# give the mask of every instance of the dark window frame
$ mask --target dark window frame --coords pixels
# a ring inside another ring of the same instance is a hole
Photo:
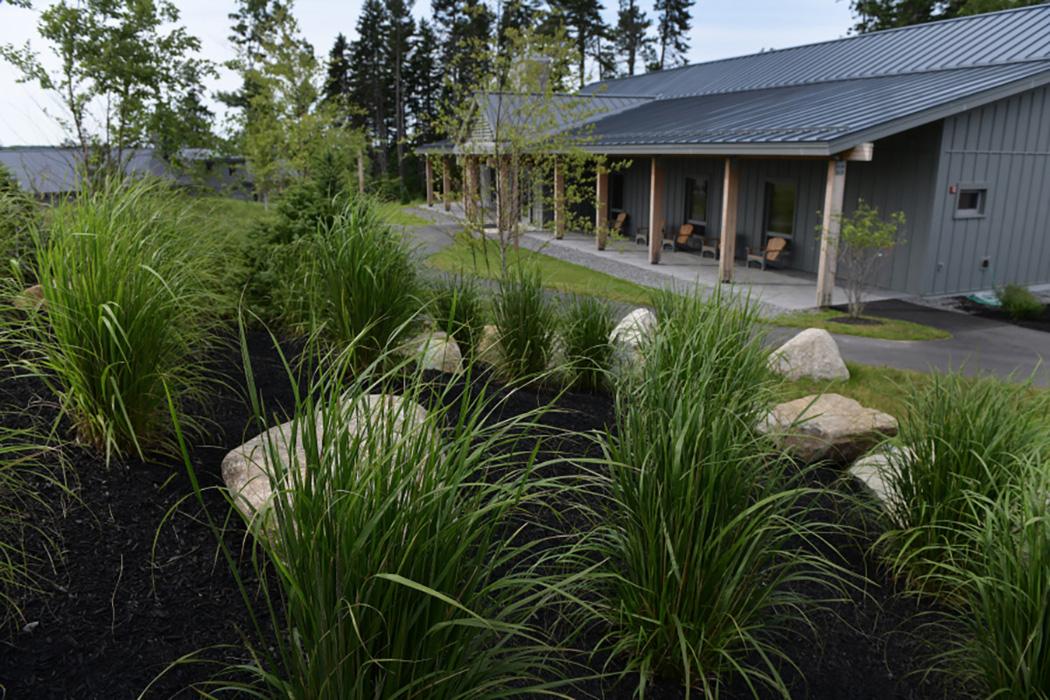
[[[685,222],[700,226],[707,227],[710,216],[710,188],[708,178],[694,177],[691,176],[684,178],[685,195],[684,198],[684,210],[683,217]],[[697,219],[693,217],[694,205],[693,197],[698,185],[703,192],[704,202],[704,213],[705,215],[703,219]]]
[[[797,181],[792,178],[766,178],[763,195],[762,230],[763,242],[772,237],[780,237],[790,241],[794,239],[798,226],[799,205],[798,207],[799,190]],[[793,193],[791,219],[791,231],[787,233],[780,231],[771,230],[771,220],[773,216],[773,202],[775,198],[775,191],[777,187],[790,187]]]
[[[956,189],[953,217],[957,219],[980,219],[986,216],[988,196],[988,186],[983,183],[959,183]],[[973,195],[977,197],[976,207],[961,208],[965,195]]]

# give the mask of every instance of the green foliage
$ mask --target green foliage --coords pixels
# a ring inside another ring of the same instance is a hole
[[[1050,501],[1050,473],[1045,462],[1022,462],[1008,487],[995,499],[971,495],[970,502],[975,515],[959,532],[968,557],[964,565],[948,564],[936,568],[935,580],[960,603],[950,611],[952,624],[943,631],[951,644],[940,660],[947,662],[947,669],[980,690],[983,697],[1050,699]]]
[[[793,484],[786,463],[754,429],[770,402],[770,378],[753,305],[716,296],[713,302],[664,294],[657,300],[658,328],[641,350],[646,359],[636,373],[625,374],[617,392],[617,429],[604,438],[611,497],[597,540],[607,584],[602,590],[601,610],[611,628],[612,652],[627,656],[628,670],[640,673],[640,695],[654,676],[673,676],[713,697],[731,676],[742,676],[753,689],[765,686],[785,692],[778,668],[786,659],[773,640],[788,618],[803,616],[806,602],[790,585],[816,575],[833,587],[841,580],[833,564],[807,550],[803,543],[821,536],[820,527],[806,520],[806,502],[814,493]]]
[[[487,318],[486,308],[477,284],[472,277],[458,275],[454,277],[443,278],[435,284],[433,292],[433,315],[438,328],[448,334],[458,344],[464,357],[471,358],[476,355]]]
[[[1010,284],[999,290],[997,294],[1003,308],[1013,320],[1033,320],[1039,318],[1044,312],[1045,306],[1039,298],[1024,286],[1014,284]]]
[[[35,274],[32,269],[31,260],[32,243],[31,231],[38,222],[41,210],[31,196],[21,190],[17,181],[7,168],[0,164],[0,267],[0,276],[7,276],[13,273],[12,265],[21,270],[27,282],[35,280]]]
[[[285,318],[295,327],[320,339],[328,346],[353,349],[352,365],[359,369],[368,365],[403,338],[419,315],[422,304],[417,272],[408,247],[378,216],[375,203],[366,197],[358,197],[351,200],[330,226],[299,239],[287,249],[294,266],[288,279],[284,280],[282,305]]]
[[[859,32],[877,31],[963,16],[1024,7],[1039,4],[1045,0],[954,0],[947,2],[940,0],[910,0],[906,3],[899,0],[851,0],[851,8],[857,20],[855,30]]]
[[[214,242],[186,224],[179,200],[158,184],[140,181],[125,185],[109,182],[100,189],[62,203],[49,212],[47,231],[35,230],[35,265],[47,308],[12,320],[4,330],[8,340],[19,349],[23,368],[42,379],[58,397],[64,414],[72,421],[80,440],[107,454],[145,451],[170,445],[166,394],[176,396],[180,403],[205,396],[206,380],[200,354],[214,344],[212,314],[219,305],[213,292],[219,263]]]
[[[568,307],[562,322],[563,331],[562,336],[569,374],[574,385],[587,390],[598,390],[606,385],[613,358],[613,347],[609,337],[616,324],[612,309],[607,303],[592,297],[576,297]]]
[[[493,304],[494,324],[498,332],[500,352],[504,370],[513,378],[522,378],[540,375],[546,371],[550,360],[555,337],[557,321],[555,309],[542,288],[538,271],[531,267],[521,266],[507,274],[499,283],[499,288]]]
[[[906,222],[904,212],[891,213],[888,219],[883,219],[877,208],[869,205],[861,198],[852,214],[840,216],[840,230],[838,243],[839,271],[846,281],[845,288],[847,293],[849,313],[852,318],[860,318],[864,309],[864,296],[887,253],[895,246],[900,244],[899,234]]]
[[[340,382],[352,372],[344,362],[358,353],[349,352],[326,363],[326,369],[296,402],[291,441],[302,446],[301,456],[284,457],[285,442],[275,439],[263,445],[274,468],[275,499],[267,517],[266,535],[257,541],[269,566],[259,563],[258,579],[270,604],[264,616],[254,607],[251,612],[260,626],[272,619],[276,647],[257,647],[250,666],[231,669],[239,680],[249,674],[257,680],[252,689],[261,696],[300,699],[366,700],[404,698],[497,698],[542,693],[549,679],[568,676],[552,659],[555,643],[539,625],[539,611],[557,609],[573,576],[556,573],[561,546],[516,536],[519,522],[536,509],[549,509],[561,486],[539,475],[530,434],[542,409],[492,422],[503,410],[500,401],[484,392],[459,392],[453,384],[438,390],[428,410],[422,408],[425,381],[418,373],[396,382],[404,387],[400,396],[372,402],[368,395],[386,390],[393,377],[374,373],[384,360],[357,373],[350,389]],[[251,388],[256,417],[263,422],[269,416]],[[226,551],[232,568],[236,555]]]
[[[972,496],[995,501],[1027,460],[1043,458],[1050,449],[1050,404],[1044,394],[1034,394],[1028,386],[1001,382],[990,378],[973,380],[955,374],[933,375],[930,382],[914,391],[900,422],[900,429],[884,479],[895,496],[890,505],[890,517],[895,529],[882,538],[896,570],[923,586],[928,573],[940,562],[950,561],[981,514],[972,507]]]

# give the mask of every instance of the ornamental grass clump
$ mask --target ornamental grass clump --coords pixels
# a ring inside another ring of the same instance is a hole
[[[933,565],[966,558],[964,531],[979,520],[981,514],[973,509],[974,495],[994,501],[1027,460],[1050,456],[1050,401],[1026,384],[1012,384],[991,378],[973,379],[954,373],[933,375],[928,385],[914,394],[907,404],[895,443],[898,449],[888,451],[890,463],[885,476],[890,492],[889,515],[893,529],[881,539],[896,571],[921,588]]]
[[[5,335],[19,350],[22,369],[41,378],[58,397],[62,410],[74,425],[78,439],[109,455],[131,453],[141,456],[150,449],[171,447],[166,391],[175,396],[180,407],[205,396],[208,380],[201,355],[214,345],[215,274],[219,264],[213,243],[184,223],[184,210],[168,188],[150,181],[120,182],[113,180],[51,209],[45,227],[34,230],[34,265],[44,298],[43,309],[23,315],[6,316]],[[192,418],[184,416],[184,424],[194,424]]]
[[[1018,464],[1014,477],[994,500],[972,493],[969,498],[975,516],[959,528],[958,535],[968,553],[966,563],[946,563],[935,567],[932,576],[954,601],[943,636],[951,643],[940,659],[946,670],[978,690],[983,697],[1050,699],[1050,500],[1050,468],[1046,462],[1028,461]]]
[[[529,513],[553,507],[549,499],[563,487],[540,475],[532,433],[539,411],[497,420],[502,406],[484,390],[462,392],[452,386],[436,389],[407,364],[391,367],[392,358],[382,358],[355,374],[353,386],[344,386],[353,352],[344,352],[343,359],[327,358],[327,369],[297,401],[291,443],[302,443],[302,455],[289,458],[278,441],[267,443],[276,495],[257,543],[273,574],[257,576],[271,605],[266,618],[274,621],[275,646],[254,649],[255,664],[234,670],[234,676],[254,675],[256,697],[346,700],[396,698],[496,698],[525,695],[558,686],[543,684],[570,675],[552,660],[555,643],[539,625],[541,609],[556,610],[573,577],[559,573],[557,538],[517,536]],[[256,402],[256,415],[264,421],[267,410]],[[368,395],[387,394],[386,400],[370,401]]]
[[[473,358],[477,352],[486,323],[487,315],[484,301],[477,283],[473,278],[462,275],[458,275],[454,277],[444,278],[434,284],[433,295],[433,315],[437,327],[448,334],[458,345],[464,357]]]
[[[1037,319],[1044,313],[1045,305],[1037,296],[1024,286],[1013,284],[1009,284],[997,292],[1002,307],[1012,319],[1016,321]]]
[[[565,313],[562,324],[563,329],[562,336],[570,380],[574,386],[592,391],[604,388],[607,384],[613,357],[613,346],[609,336],[617,324],[611,308],[607,303],[592,297],[577,297],[571,303]]]
[[[493,303],[493,316],[499,339],[499,348],[504,370],[510,377],[517,379],[538,376],[546,372],[552,356],[557,328],[557,315],[554,307],[543,289],[538,271],[526,264],[510,269],[499,282],[499,288]]]
[[[778,668],[788,660],[774,638],[792,620],[804,615],[807,602],[790,585],[807,580],[821,580],[833,589],[842,579],[835,564],[802,546],[821,537],[821,528],[805,518],[807,501],[816,491],[800,486],[789,465],[754,428],[770,404],[771,383],[754,307],[744,301],[717,296],[710,302],[664,294],[657,299],[658,325],[652,337],[639,348],[645,359],[636,373],[625,373],[617,389],[617,429],[605,438],[610,502],[595,540],[607,570],[600,608],[610,629],[611,651],[627,660],[627,670],[640,673],[640,696],[654,676],[679,678],[688,689],[714,697],[731,677],[738,677],[756,694],[767,688],[786,693]]]
[[[320,340],[327,347],[352,349],[351,367],[356,370],[362,369],[406,337],[419,313],[422,303],[416,268],[407,245],[378,215],[375,203],[367,197],[359,196],[351,199],[330,225],[297,240],[291,248],[291,256],[298,261],[284,285],[283,304],[285,318],[297,329]]]

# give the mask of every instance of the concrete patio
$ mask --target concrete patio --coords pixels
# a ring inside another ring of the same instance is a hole
[[[663,251],[659,265],[649,264],[647,247],[627,240],[610,240],[605,251],[597,251],[593,234],[569,233],[562,239],[555,239],[550,231],[530,231],[523,235],[521,245],[533,250],[643,285],[660,288],[683,289],[695,287],[708,292],[720,284],[718,261],[710,257],[701,257],[699,253]],[[744,294],[761,303],[768,315],[814,308],[816,295],[816,275],[789,270],[761,269],[754,266],[746,267],[739,261],[734,270],[733,290]],[[873,300],[894,298],[899,294],[874,292],[868,297]],[[846,302],[845,292],[836,286],[834,302]]]

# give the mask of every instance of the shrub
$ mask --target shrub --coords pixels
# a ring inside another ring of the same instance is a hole
[[[276,626],[276,650],[259,647],[249,668],[269,696],[301,699],[448,698],[497,698],[543,692],[541,677],[565,677],[564,669],[552,668],[552,643],[537,623],[539,609],[558,602],[567,576],[550,573],[557,548],[514,536],[525,508],[545,508],[546,495],[558,491],[556,484],[535,475],[535,452],[523,437],[539,412],[485,424],[487,419],[503,410],[486,392],[463,392],[450,385],[440,390],[427,414],[413,429],[413,403],[422,400],[423,376],[414,374],[401,394],[406,403],[385,410],[367,400],[368,394],[385,391],[393,379],[373,373],[383,360],[356,374],[355,386],[345,390],[338,380],[350,373],[335,361],[298,402],[294,422],[303,450],[288,463],[274,442],[266,446],[277,469],[273,482],[278,492],[261,546],[274,574],[258,576],[262,586],[279,585],[283,609],[267,611]],[[354,430],[346,415],[358,415],[369,430]],[[273,602],[278,593],[267,587],[264,598]],[[265,409],[255,402],[258,419],[265,419]]]
[[[995,500],[1024,460],[1047,453],[1050,421],[1046,399],[1032,394],[1030,387],[987,378],[977,380],[954,374],[933,375],[931,382],[908,401],[895,443],[901,448],[892,452],[886,480],[894,496],[889,513],[895,529],[884,537],[897,571],[912,576],[918,584],[937,562],[948,560],[959,546],[964,530],[975,523],[978,514],[972,508],[972,495]]]
[[[898,237],[906,222],[905,214],[899,211],[891,214],[884,220],[880,215],[879,210],[860,199],[855,211],[848,215],[841,216],[838,246],[839,271],[844,280],[850,318],[861,318],[865,305],[865,294],[874,282],[875,276],[886,259],[886,254],[903,242]],[[826,234],[821,229],[821,236]]]
[[[948,669],[980,689],[983,697],[1049,699],[1050,692],[1050,478],[1046,463],[1028,462],[1016,473],[1027,478],[1014,479],[995,500],[971,495],[971,504],[976,514],[960,531],[969,554],[964,566],[948,564],[938,568],[935,575],[941,587],[951,592],[952,598],[961,602],[951,614],[953,624],[946,630],[951,646],[941,659],[948,662]]]
[[[518,378],[540,375],[546,371],[551,357],[556,329],[556,314],[542,287],[538,271],[528,266],[522,265],[511,270],[499,281],[499,288],[494,303],[494,323],[499,335],[500,350],[505,370],[511,377]]]
[[[373,362],[384,350],[401,340],[419,314],[421,305],[416,268],[406,244],[377,215],[374,203],[364,196],[350,201],[330,227],[302,239],[290,250],[298,268],[287,284],[283,303],[286,317],[296,327],[320,338],[330,346],[350,349],[356,354],[351,365],[360,369]]]
[[[802,611],[805,601],[789,587],[795,582],[818,576],[835,586],[838,579],[834,565],[798,545],[818,536],[817,526],[804,520],[804,500],[813,493],[791,482],[787,464],[753,428],[768,406],[770,382],[753,306],[717,296],[712,304],[693,297],[660,296],[657,301],[659,323],[653,339],[641,348],[646,359],[637,373],[625,374],[617,390],[617,430],[604,438],[611,500],[597,539],[609,584],[602,592],[604,617],[612,628],[613,652],[628,657],[629,670],[640,673],[640,695],[653,675],[672,676],[715,697],[727,676],[741,674],[752,687],[767,685],[784,691],[777,667],[786,659],[773,641],[774,634]]]
[[[475,356],[486,322],[486,313],[483,300],[477,283],[470,277],[460,275],[450,278],[443,278],[434,286],[434,315],[437,326],[455,340],[465,357],[469,358]]]
[[[606,302],[590,297],[577,297],[569,306],[563,321],[563,340],[567,363],[572,382],[577,386],[589,390],[595,390],[605,386],[613,355],[613,347],[609,337],[616,324],[612,310]]]
[[[8,337],[21,348],[24,368],[41,378],[59,398],[63,412],[71,419],[80,440],[110,454],[132,451],[141,456],[148,449],[166,446],[170,428],[166,402],[166,390],[182,403],[205,395],[207,381],[200,357],[214,341],[211,311],[215,305],[211,275],[217,266],[210,240],[182,224],[182,213],[168,191],[156,183],[136,182],[125,185],[110,182],[52,209],[47,231],[35,230],[35,264],[46,303],[46,312],[33,313],[7,324]]]
[[[1003,308],[1013,320],[1033,320],[1038,318],[1044,313],[1045,305],[1038,297],[1025,287],[1011,283],[998,291],[998,296]]]
[[[38,222],[39,208],[31,196],[21,190],[17,182],[7,169],[0,165],[0,255],[1,275],[21,274],[26,282],[35,282],[35,273],[32,268],[32,252],[33,246],[31,232]],[[12,263],[19,271],[12,270]]]

